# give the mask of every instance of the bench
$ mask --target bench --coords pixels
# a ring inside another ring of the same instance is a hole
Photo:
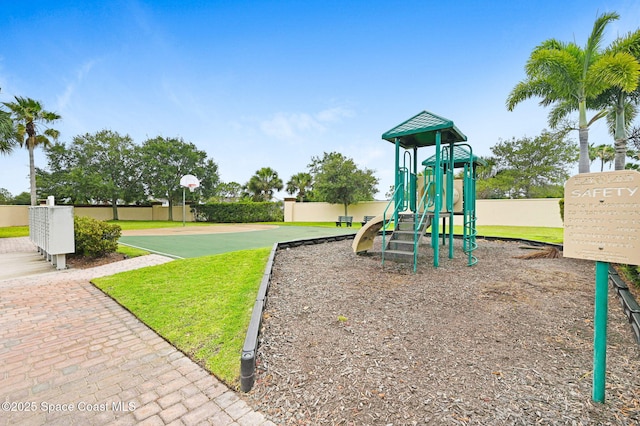
[[[352,225],[353,217],[351,216],[339,216],[337,221],[335,222],[336,224],[336,226],[342,226],[342,223],[345,223],[347,227],[351,227]]]
[[[375,218],[377,216],[364,216],[362,223],[361,221],[362,226],[363,226],[369,221]]]

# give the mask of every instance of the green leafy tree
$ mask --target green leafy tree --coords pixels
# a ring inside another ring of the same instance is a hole
[[[75,161],[75,172],[84,176],[84,180],[88,182],[89,197],[100,202],[109,202],[112,206],[114,220],[118,220],[117,204],[119,200],[128,203],[144,200],[145,196],[140,173],[141,163],[137,147],[128,135],[123,136],[111,130],[104,130],[91,134],[87,134],[74,137],[70,150]]]
[[[141,180],[149,194],[156,198],[167,199],[169,203],[169,220],[173,220],[172,208],[175,203],[181,201],[183,192],[179,182],[182,176],[189,174],[194,175],[200,179],[206,177],[205,182],[198,190],[202,191],[207,182],[218,181],[217,165],[212,161],[207,161],[207,153],[200,150],[192,143],[185,142],[179,138],[171,138],[158,137],[145,141],[140,149],[142,163],[141,170],[142,174]]]
[[[296,198],[298,202],[306,201],[308,192],[312,190],[313,186],[312,187],[313,180],[311,174],[305,172],[301,172],[292,176],[287,183],[286,188],[287,193],[291,195],[296,194]]]
[[[253,201],[260,202],[271,201],[273,197],[274,192],[282,190],[283,186],[283,182],[279,177],[277,172],[269,167],[263,167],[254,174],[246,184],[246,190]]]
[[[48,161],[48,171],[37,169],[38,181],[40,189],[64,202],[79,203],[109,203],[113,209],[113,219],[118,220],[117,206],[119,201],[128,204],[146,200],[140,174],[140,158],[137,147],[129,136],[124,136],[109,130],[103,130],[95,133],[76,136],[69,146],[57,142],[46,150]]]
[[[95,199],[92,195],[92,187],[98,183],[94,182],[95,176],[87,174],[86,170],[79,162],[77,155],[77,151],[60,142],[56,142],[47,147],[45,151],[48,165],[46,170],[36,167],[37,183],[40,193],[48,195],[53,195],[59,203],[82,204],[90,203]]]
[[[218,185],[217,197],[213,197],[216,201],[229,202],[233,202],[238,201],[241,197],[243,188],[241,184],[237,182],[223,182]]]
[[[374,175],[374,171],[369,169],[360,170],[352,159],[336,152],[324,153],[322,157],[312,157],[312,161],[309,165],[310,171],[313,177],[313,184],[314,198],[318,200],[334,204],[342,204],[344,208],[344,215],[348,214],[348,205],[363,201],[373,200],[373,196],[377,191],[378,180]]]
[[[597,146],[590,145],[589,153],[590,161],[592,162],[596,160],[600,160],[600,172],[604,171],[604,165],[612,163],[614,161],[616,154],[614,147],[606,144],[602,144]]]
[[[29,153],[30,178],[31,206],[37,205],[36,184],[36,174],[34,158],[34,151],[37,146],[41,145],[46,146],[50,144],[52,139],[57,139],[60,133],[56,130],[46,126],[61,118],[58,114],[44,110],[42,104],[38,101],[28,98],[19,97],[15,96],[15,102],[4,102],[3,105],[9,109],[15,130],[15,137],[20,146],[27,148]]]
[[[476,168],[476,197],[479,199],[498,199],[508,197],[511,187],[512,178],[507,170],[500,170],[498,167],[498,160],[494,157],[480,157],[487,165],[478,165]]]
[[[219,186],[220,182],[218,165],[211,159],[207,159],[201,173],[198,177],[200,181],[200,185],[197,192],[190,193],[194,202],[197,197],[201,197],[205,199],[216,197],[218,196],[220,190]]]
[[[615,86],[626,92],[631,92],[637,87],[640,66],[633,56],[624,52],[600,52],[600,47],[607,24],[619,18],[618,13],[604,13],[596,19],[591,33],[584,48],[572,42],[566,43],[553,39],[547,40],[534,49],[525,67],[527,78],[516,85],[509,95],[506,104],[509,111],[513,110],[517,104],[532,97],[539,97],[543,106],[552,106],[549,116],[549,125],[555,129],[571,112],[578,111],[578,124],[580,153],[579,162],[579,173],[589,172],[588,135],[590,125],[607,114],[606,110],[599,111],[588,121],[587,110],[596,97],[608,89]]]
[[[12,204],[13,198],[11,193],[5,188],[0,188],[0,205],[8,205]]]
[[[392,198],[395,191],[395,185],[390,185],[389,189],[388,190],[385,194],[385,198],[386,200],[390,200]]]
[[[561,187],[569,176],[569,169],[576,162],[578,154],[576,146],[570,139],[566,138],[566,132],[552,133],[544,130],[540,135],[534,138],[525,137],[518,139],[513,138],[507,141],[501,141],[491,148],[493,155],[491,162],[493,169],[489,174],[479,177],[477,193],[478,198],[526,198],[556,196],[562,192],[557,190]]]
[[[30,205],[31,200],[31,196],[29,192],[25,191],[13,197],[12,202],[13,205]]]

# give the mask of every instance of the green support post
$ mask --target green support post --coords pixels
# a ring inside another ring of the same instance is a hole
[[[453,204],[454,175],[455,160],[454,155],[454,146],[453,142],[450,142],[449,147],[449,162],[447,170],[447,191],[448,197],[447,204],[447,208],[449,212],[449,232],[448,236],[449,242],[449,258],[454,259],[453,235],[453,225],[454,221]]]
[[[435,191],[434,214],[432,225],[432,243],[434,259],[434,267],[439,267],[439,226],[440,212],[442,208],[442,179],[441,156],[441,132],[437,130],[435,137],[436,142],[435,147],[436,148],[434,169],[435,175],[435,184],[436,186]]]
[[[411,196],[412,204],[411,209],[414,214],[414,218],[417,218],[418,211],[417,210],[417,170],[418,165],[417,156],[418,151],[417,147],[414,147],[413,152],[413,161],[412,165],[413,169],[410,174],[411,178]],[[415,226],[415,219],[414,224]]]
[[[608,293],[608,278],[609,262],[596,261],[596,268],[595,298],[594,319],[594,356],[593,379],[593,387],[592,398],[594,402],[604,403],[605,399],[606,354],[607,334]]]
[[[394,188],[396,192],[396,197],[394,201],[394,226],[397,226],[398,220],[398,202],[400,198],[399,192],[397,191],[400,186],[400,164],[399,160],[400,150],[400,139],[396,137],[395,142],[395,186]]]

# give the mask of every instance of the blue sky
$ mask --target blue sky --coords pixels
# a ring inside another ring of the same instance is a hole
[[[69,143],[74,136],[106,129],[130,135],[137,144],[155,136],[180,137],[197,145],[218,163],[222,181],[245,183],[260,167],[273,167],[285,183],[295,173],[306,171],[312,157],[336,150],[354,159],[359,166],[373,169],[380,180],[378,198],[382,198],[393,181],[393,145],[381,139],[381,134],[425,109],[453,120],[479,155],[487,155],[499,139],[538,135],[546,126],[547,111],[531,99],[509,113],[504,106],[508,93],[524,76],[524,65],[532,49],[543,40],[555,38],[584,45],[598,13],[616,10],[622,17],[607,28],[606,43],[640,26],[640,1],[461,1],[453,2],[417,1],[137,1],[0,1],[1,29],[0,66],[0,101],[11,101],[14,95],[34,98],[63,117],[54,127],[61,131],[61,141]],[[26,150],[0,157],[0,185],[15,195],[28,189],[28,156]],[[611,143],[603,122],[593,125],[589,142]],[[46,157],[40,149],[35,157],[37,166],[46,167]],[[433,153],[426,148],[419,151],[420,161]]]

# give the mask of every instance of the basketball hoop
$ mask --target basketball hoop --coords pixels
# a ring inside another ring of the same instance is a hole
[[[200,186],[200,183],[199,179],[195,176],[188,174],[181,177],[180,181],[180,185],[186,188],[190,188],[189,189],[192,193],[196,188]]]
[[[183,188],[183,215],[182,213],[183,221],[183,226],[185,226],[186,209],[186,205],[185,194],[184,188],[188,188],[190,192],[194,192],[196,188],[200,186],[200,182],[197,177],[189,174],[183,176],[180,180],[180,184]]]

